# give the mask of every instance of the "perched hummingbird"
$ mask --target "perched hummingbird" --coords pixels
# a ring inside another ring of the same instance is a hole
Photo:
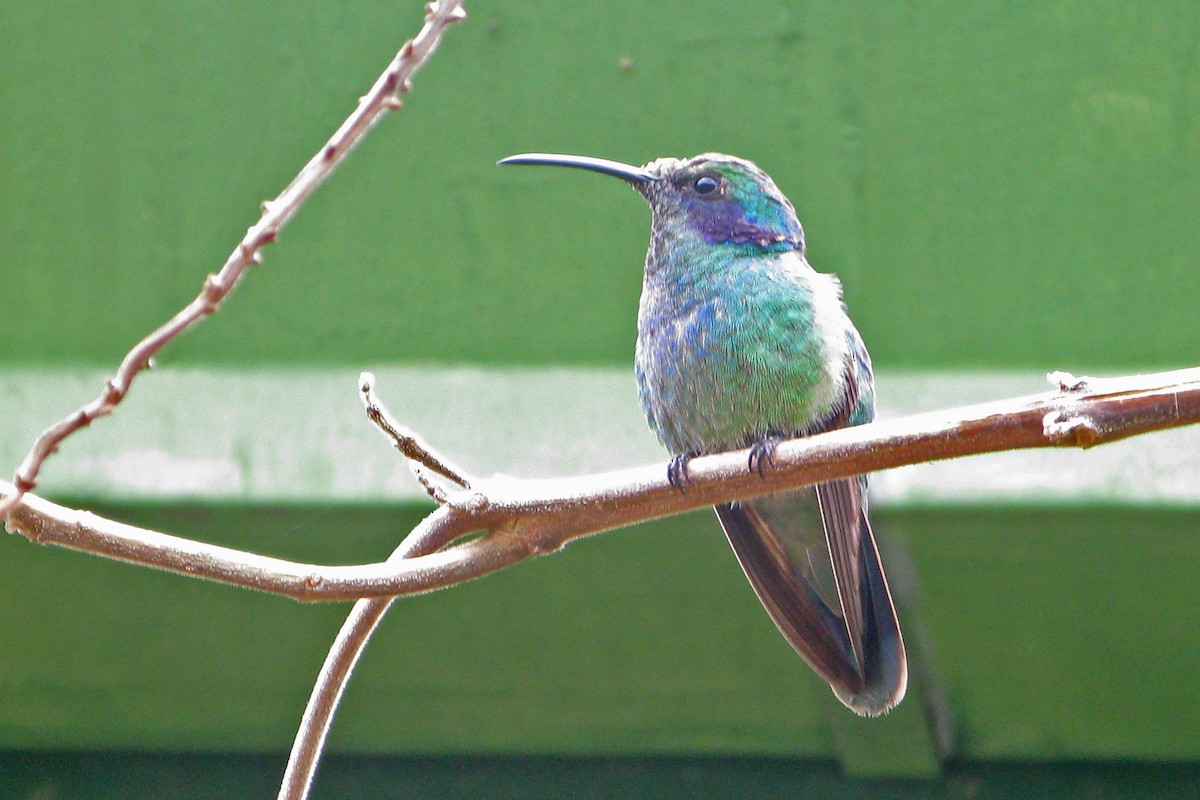
[[[763,473],[779,440],[868,422],[874,417],[874,387],[870,358],[844,307],[838,278],[815,271],[806,261],[804,233],[792,205],[768,176],[750,161],[709,152],[686,160],[663,158],[639,167],[592,157],[527,153],[503,159],[500,164],[545,164],[582,168],[622,178],[640,192],[652,209],[652,225],[638,319],[636,375],[641,401],[651,427],[673,455],[668,478],[682,490],[687,482],[687,459],[704,454],[751,447],[748,468]],[[827,682],[844,705],[859,714],[876,717],[902,700],[907,684],[906,656],[898,622],[867,515],[865,475],[714,508],[750,584],[784,637]]]

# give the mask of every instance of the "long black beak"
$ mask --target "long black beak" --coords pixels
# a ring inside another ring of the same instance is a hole
[[[658,176],[648,172],[643,168],[605,159],[591,157],[559,154],[527,153],[510,156],[499,161],[499,165],[550,165],[580,168],[618,177],[635,184],[640,184],[658,180]]]

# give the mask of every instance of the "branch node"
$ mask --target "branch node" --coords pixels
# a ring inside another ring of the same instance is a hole
[[[1102,442],[1102,434],[1089,416],[1061,410],[1048,412],[1043,419],[1043,431],[1046,438],[1057,445],[1078,447],[1086,449]]]
[[[1086,393],[1091,389],[1089,384],[1091,379],[1086,376],[1076,376],[1070,372],[1062,371],[1055,371],[1047,374],[1047,379],[1051,384],[1056,386],[1060,392],[1067,393]]]
[[[473,514],[479,514],[488,510],[491,504],[489,498],[479,490],[465,490],[452,492],[452,507]]]
[[[528,552],[534,556],[543,556],[552,554],[563,550],[569,542],[569,540],[554,536],[540,536],[518,533],[514,532],[519,538]]]
[[[33,544],[39,545],[44,543],[44,539],[42,533],[42,527],[39,525],[28,526],[28,529],[19,529],[10,525],[8,520],[6,520],[6,528],[10,533],[14,533],[22,535]],[[78,528],[78,522],[74,527]],[[31,485],[30,489],[34,488]]]
[[[106,381],[102,395],[102,400],[100,406],[102,413],[107,413],[120,403],[126,393],[126,389],[118,384],[115,378],[111,378]],[[82,427],[91,423],[92,419],[82,408],[78,413],[78,424]]]
[[[393,95],[387,97],[383,102],[384,108],[391,111],[397,111],[403,109],[403,101]]]
[[[437,504],[446,506],[469,515],[477,515],[485,512],[491,507],[491,501],[483,492],[467,488],[463,489],[449,488],[439,483],[432,478],[426,468],[414,463],[410,465],[414,476],[423,489]]]
[[[451,11],[446,23],[452,23],[462,21],[466,19],[468,15],[464,8],[460,6]],[[440,4],[435,0],[426,5],[426,12],[427,18],[433,16],[438,12]]]
[[[206,276],[203,286],[203,294],[210,305],[214,306],[211,310],[215,310],[215,303],[225,292],[225,287],[219,276],[215,273],[211,273]]]

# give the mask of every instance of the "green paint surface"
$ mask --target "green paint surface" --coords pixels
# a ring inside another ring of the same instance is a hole
[[[564,551],[459,588],[399,602],[368,650],[347,695],[330,744],[335,750],[370,753],[688,753],[836,757],[843,713],[828,690],[781,640],[754,598],[711,515],[704,513],[649,524],[572,544]],[[888,510],[876,515],[910,646],[918,654],[919,680],[902,710],[918,714],[935,694],[948,700],[952,752],[968,758],[1047,760],[1092,759],[1192,760],[1200,737],[1200,681],[1193,679],[1200,611],[1192,601],[1200,541],[1195,511]],[[286,748],[311,680],[346,606],[312,606],[125,566],[10,539],[3,544],[5,680],[0,685],[0,747],[177,749],[190,751]],[[133,522],[295,559],[342,563],[383,558],[398,531],[412,527],[421,508],[278,509],[193,507],[96,509]],[[912,719],[897,713],[853,729],[860,736],[912,735]],[[885,764],[918,764],[922,745],[914,739],[894,748]]]
[[[167,352],[167,360],[236,363],[407,361],[513,363],[628,363],[648,215],[635,193],[591,175],[494,167],[496,158],[527,149],[587,153],[633,161],[721,149],[759,161],[797,204],[816,266],[842,275],[850,308],[879,364],[927,368],[1158,364],[1189,361],[1200,331],[1189,301],[1200,292],[1200,124],[1200,8],[1191,3],[1063,2],[1002,9],[953,3],[762,3],[733,9],[725,3],[477,3],[417,81],[405,111],[387,120],[304,210],[221,314]],[[109,361],[192,296],[256,218],[258,202],[276,193],[325,139],[418,19],[418,5],[371,0],[348,3],[64,4],[21,1],[7,11],[0,44],[5,124],[0,125],[0,263],[9,313],[0,318],[0,361]]]
[[[382,364],[629,365],[648,213],[638,196],[594,175],[493,167],[496,158],[526,150],[575,152],[633,161],[719,149],[758,161],[797,204],[815,266],[842,276],[851,313],[881,367],[923,370],[1117,370],[1193,363],[1200,334],[1200,191],[1200,7],[1193,3],[1063,2],[996,8],[984,4],[852,2],[517,4],[480,0],[416,82],[403,113],[387,118],[303,210],[218,315],[166,350],[164,364],[357,370]],[[344,3],[65,3],[16,0],[0,26],[0,368],[110,366],[144,333],[191,299],[272,197],[334,129],[420,18],[420,4],[373,0]],[[919,772],[929,764],[928,730],[904,747],[913,716],[880,720],[872,743],[844,744],[859,732],[770,627],[707,514],[605,536],[473,585],[402,603],[367,652],[330,741],[334,751],[367,754],[708,754],[837,759],[852,773]],[[908,554],[906,629],[925,671],[904,712],[920,719],[926,698],[945,698],[951,752],[969,760],[1192,760],[1200,759],[1194,566],[1200,559],[1197,512],[1077,505],[1069,509],[909,508],[881,513],[879,527]],[[0,747],[20,750],[0,767],[43,749],[282,750],[289,742],[319,663],[346,607],[310,607],[7,540],[1,540]],[[412,506],[184,504],[169,501],[101,508],[132,522],[281,555],[345,563],[384,557],[421,510]],[[935,797],[1125,796],[1195,797],[1196,776],[1093,767],[996,779],[953,766]],[[796,784],[771,772],[756,797]],[[26,781],[17,797],[48,797]],[[842,797],[818,781],[812,796]]]
[[[385,797],[394,800],[455,800],[547,798],[657,800],[726,800],[734,796],[763,800],[1006,800],[1010,798],[1120,798],[1124,800],[1192,800],[1200,787],[1200,770],[1193,765],[1115,765],[1098,768],[1075,765],[994,765],[967,762],[951,765],[942,779],[931,781],[846,781],[831,762],[800,759],[644,758],[384,758],[334,755],[326,760],[315,781],[314,796],[353,800]],[[164,800],[255,800],[275,794],[284,756],[103,754],[82,756],[20,752],[0,755],[0,793],[23,800],[121,800],[141,796]]]

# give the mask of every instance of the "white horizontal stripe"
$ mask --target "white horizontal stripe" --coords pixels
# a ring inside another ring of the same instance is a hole
[[[349,368],[258,370],[164,369],[140,377],[129,398],[114,416],[73,437],[46,466],[40,490],[49,495],[121,499],[179,498],[260,501],[382,501],[423,497],[402,460],[365,419],[357,393],[358,370]],[[519,476],[561,476],[665,461],[665,454],[647,430],[638,406],[631,370],[615,368],[455,368],[366,365],[377,373],[379,391],[395,415],[443,453],[478,475],[499,472]],[[1067,503],[1162,503],[1192,505],[1200,502],[1200,428],[1164,432],[1086,451],[1022,451],[898,469],[875,475],[872,495],[876,504]],[[97,393],[107,375],[101,371],[28,368],[0,372],[0,471],[10,472],[40,429]],[[945,372],[883,373],[877,377],[881,418],[1040,392],[1050,388],[1041,374]]]

